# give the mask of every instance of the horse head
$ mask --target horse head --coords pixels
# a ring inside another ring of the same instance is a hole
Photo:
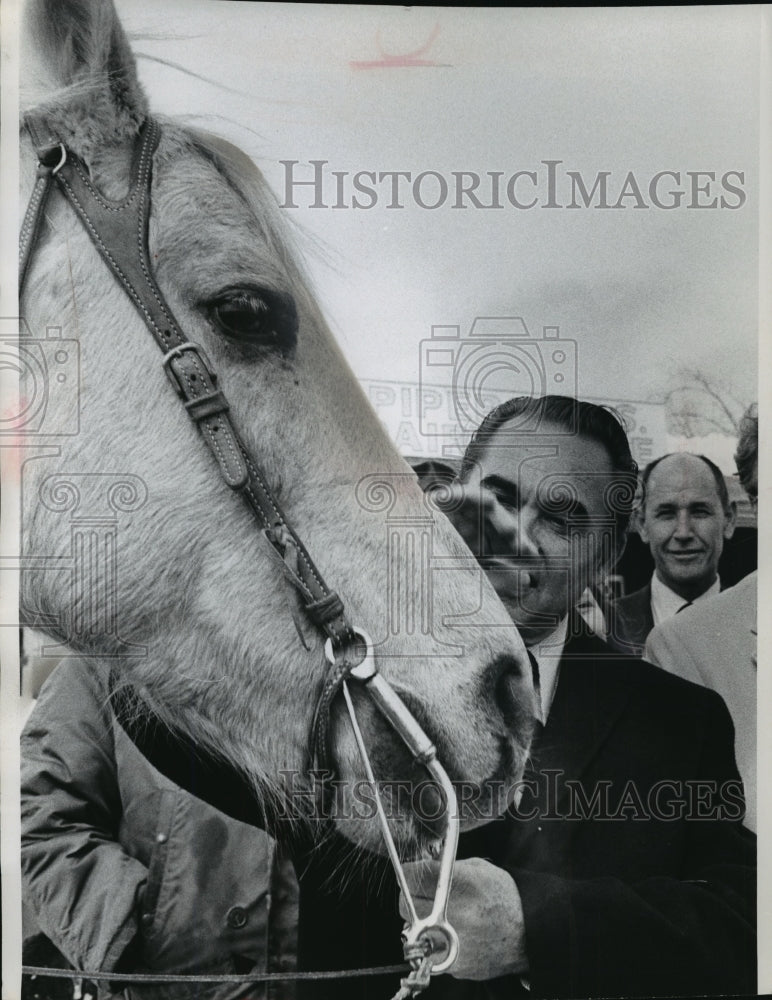
[[[282,773],[304,773],[314,707],[326,670],[323,638],[303,619],[281,565],[241,496],[217,476],[216,463],[176,397],[141,314],[107,268],[68,202],[52,195],[21,300],[21,348],[32,366],[22,390],[30,404],[23,478],[23,613],[28,623],[43,628],[64,653],[108,662],[163,720],[238,769],[261,795],[280,794]],[[391,445],[324,324],[272,193],[247,156],[220,140],[164,119],[153,159],[148,248],[156,281],[182,330],[209,356],[230,404],[230,418],[321,573],[341,597],[350,621],[372,636],[377,665],[431,736],[452,779],[481,786],[480,809],[500,786],[518,779],[527,752],[532,710],[530,669],[519,635],[450,523],[428,504],[412,474]],[[130,48],[108,0],[32,0],[27,11],[26,112],[73,155],[108,206],[129,192],[131,154],[148,111]],[[421,771],[360,689],[352,694],[378,779],[422,781]],[[337,701],[329,721],[341,816],[349,815],[353,784],[364,775],[348,719]],[[22,127],[22,200],[26,206],[35,177],[35,156],[27,129]],[[373,847],[379,837],[372,817],[340,821],[350,838]],[[399,837],[416,844],[421,827],[409,809],[392,820]]]

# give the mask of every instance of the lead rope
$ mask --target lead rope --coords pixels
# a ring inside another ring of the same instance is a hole
[[[20,300],[29,266],[40,235],[44,213],[52,185],[53,178],[64,165],[67,158],[67,152],[64,144],[56,143],[38,149],[38,164],[35,182],[22,225],[19,242],[19,276],[18,283]]]

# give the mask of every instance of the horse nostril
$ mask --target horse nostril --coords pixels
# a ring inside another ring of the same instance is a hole
[[[501,715],[508,731],[514,735],[520,731],[525,720],[533,714],[532,691],[532,677],[530,663],[526,655],[519,659],[513,656],[503,655],[498,657],[487,666],[481,682],[481,694],[488,702],[493,704]]]

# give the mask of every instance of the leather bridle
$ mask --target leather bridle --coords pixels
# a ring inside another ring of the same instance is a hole
[[[144,121],[133,147],[129,192],[121,202],[108,201],[93,185],[82,161],[48,130],[43,119],[30,114],[25,121],[38,157],[37,177],[21,229],[19,293],[20,300],[32,258],[41,237],[45,206],[55,188],[72,208],[117,281],[134,304],[162,352],[161,363],[175,391],[210,450],[225,484],[245,500],[298,594],[306,617],[323,633],[328,668],[318,691],[309,744],[309,766],[329,770],[331,762],[329,743],[330,708],[337,694],[342,690],[369,780],[373,785],[386,844],[411,915],[411,924],[403,934],[406,956],[414,968],[400,991],[410,997],[426,986],[430,974],[445,971],[455,962],[458,939],[446,916],[458,835],[458,817],[453,786],[437,758],[436,749],[392,687],[376,670],[372,642],[364,631],[350,623],[339,595],[328,587],[299,537],[288,522],[257,461],[252,457],[229,417],[229,405],[204,350],[185,336],[155,279],[148,248],[153,159],[162,130],[150,116]],[[420,765],[424,765],[445,796],[447,825],[435,902],[430,917],[418,920],[380,800],[348,689],[349,678],[359,682]]]
[[[22,229],[20,252],[20,296],[40,232],[43,212],[54,181],[75,212],[116,279],[136,307],[162,353],[162,365],[190,418],[198,427],[227,486],[243,497],[284,565],[285,572],[299,594],[306,615],[331,643],[334,650],[343,654],[329,669],[318,699],[310,749],[311,762],[322,768],[329,766],[327,735],[330,705],[353,662],[345,655],[356,637],[339,596],[328,588],[306,549],[286,519],[257,462],[252,458],[230,419],[228,403],[204,350],[188,339],[177,322],[154,277],[148,250],[148,233],[153,156],[160,138],[160,126],[152,119],[146,119],[136,142],[131,168],[129,194],[120,202],[107,201],[93,186],[81,161],[51,136],[44,133],[38,119],[26,120],[38,155],[38,174]]]

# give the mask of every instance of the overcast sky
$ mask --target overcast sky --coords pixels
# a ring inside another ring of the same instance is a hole
[[[297,188],[287,214],[324,242],[328,259],[312,252],[310,263],[328,319],[356,373],[362,378],[417,379],[422,346],[433,325],[459,325],[465,333],[477,315],[522,317],[536,340],[547,325],[577,345],[577,391],[592,398],[661,399],[680,366],[696,367],[727,386],[742,402],[755,398],[758,276],[758,114],[759,13],[750,7],[498,10],[265,4],[224,0],[119,0],[119,10],[140,54],[139,68],[156,112],[199,115],[202,124],[231,138],[259,163],[281,201],[287,201],[285,160],[295,160],[298,180],[314,176],[309,160],[326,160],[325,204],[336,202],[334,171],[342,172],[344,209],[311,209],[312,187]],[[607,203],[616,204],[630,172],[622,208],[549,208],[546,160],[559,161],[554,202],[571,203],[570,171],[579,172],[589,191],[599,172],[607,172]],[[370,209],[352,209],[352,176],[358,172],[410,171],[411,181],[399,180],[401,209],[390,208],[390,180],[374,184],[377,201]],[[501,209],[454,208],[454,170],[480,174],[479,201],[493,201],[489,172],[499,172]],[[664,205],[681,189],[681,205],[670,210],[651,205],[650,180],[661,171],[680,172],[680,184],[666,175],[656,190]],[[422,172],[437,172],[423,179],[417,193],[426,205],[441,200],[443,179],[449,186],[446,200],[434,210],[416,204],[412,182]],[[507,201],[506,184],[516,171],[524,171],[512,191],[520,202],[538,201],[531,209],[517,209]],[[715,173],[715,182],[688,176],[697,170]]]

